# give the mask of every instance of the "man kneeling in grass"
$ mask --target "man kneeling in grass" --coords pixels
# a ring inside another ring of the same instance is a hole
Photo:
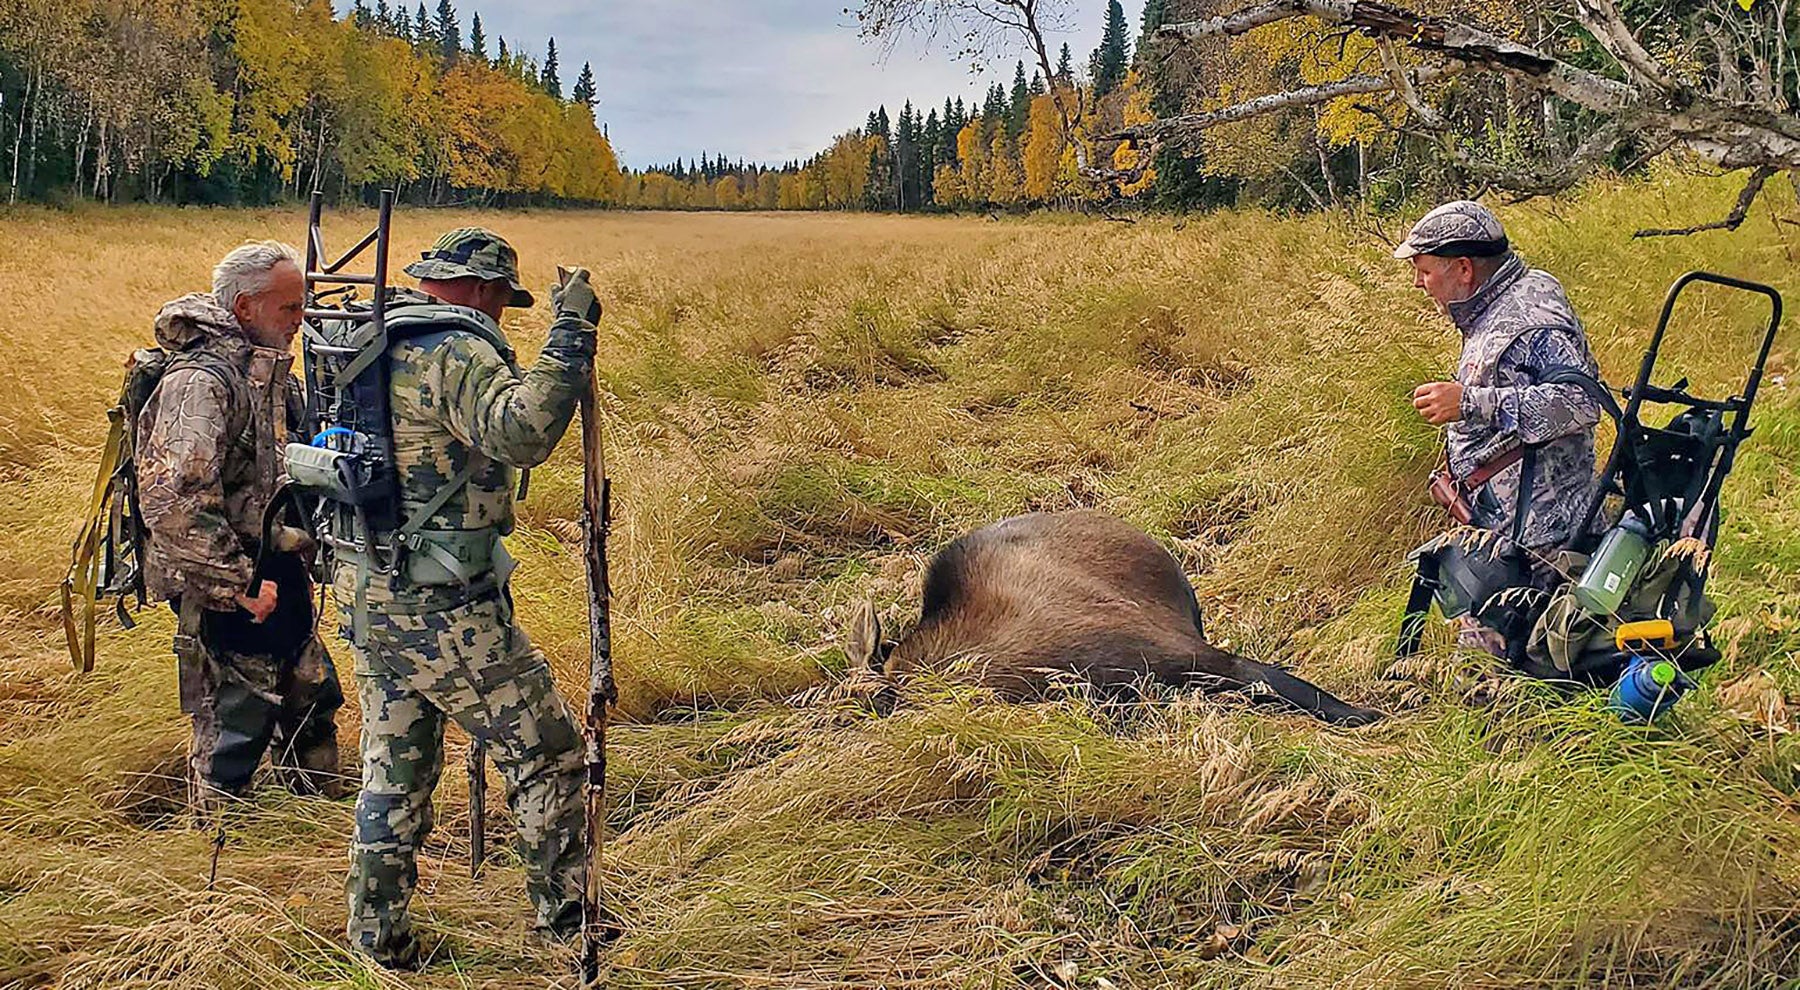
[[[1499,219],[1483,205],[1465,200],[1440,205],[1420,219],[1393,256],[1412,261],[1416,286],[1427,293],[1463,336],[1461,359],[1452,380],[1423,383],[1414,391],[1413,405],[1429,423],[1445,427],[1448,471],[1464,501],[1469,525],[1494,532],[1531,551],[1533,583],[1546,588],[1557,579],[1549,560],[1579,524],[1593,481],[1599,404],[1579,385],[1546,382],[1551,372],[1568,369],[1597,377],[1597,366],[1581,325],[1560,283],[1547,272],[1528,268],[1512,248]],[[1505,656],[1506,644],[1500,633],[1469,616],[1462,619],[1463,644]],[[1535,448],[1535,457],[1523,458],[1527,445]]]

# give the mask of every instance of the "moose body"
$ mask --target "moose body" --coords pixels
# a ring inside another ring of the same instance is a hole
[[[1148,679],[1175,686],[1230,690],[1262,685],[1286,703],[1336,724],[1363,724],[1381,717],[1377,712],[1353,706],[1282,670],[1223,651],[1206,642],[1194,591],[1176,561],[1152,538],[1122,521],[1094,511],[1026,514],[997,522],[959,538],[934,556],[925,575],[921,621],[894,644],[884,644],[872,608],[865,608],[851,630],[848,647],[852,660],[867,663],[895,680],[913,669],[967,669],[978,683],[1013,701],[1042,695],[1059,673],[1112,692]]]

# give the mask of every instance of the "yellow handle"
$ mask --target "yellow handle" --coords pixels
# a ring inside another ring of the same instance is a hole
[[[1666,650],[1676,647],[1676,639],[1672,621],[1665,619],[1655,619],[1622,623],[1615,632],[1615,645],[1622,651],[1628,649],[1628,644],[1638,643],[1662,646]]]

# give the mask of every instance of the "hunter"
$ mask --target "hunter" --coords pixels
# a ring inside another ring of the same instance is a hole
[[[205,821],[222,803],[244,793],[266,749],[283,782],[298,793],[332,793],[340,777],[335,715],[344,698],[331,659],[314,631],[311,585],[306,568],[310,540],[299,530],[276,528],[272,547],[262,547],[264,513],[284,479],[280,451],[303,414],[299,387],[288,368],[305,297],[300,265],[291,246],[269,241],[245,244],[229,252],[213,270],[211,293],[189,294],[165,304],[155,320],[155,335],[169,362],[135,422],[134,451],[139,501],[148,536],[144,550],[146,590],[171,604],[178,617],[175,645],[182,710],[191,716],[190,784],[193,807]]]
[[[353,947],[389,969],[417,968],[421,955],[407,912],[417,879],[416,856],[432,826],[431,794],[441,771],[446,720],[485,744],[507,784],[538,932],[563,939],[579,932],[585,880],[582,736],[553,681],[547,660],[516,623],[508,580],[513,564],[500,539],[513,529],[515,472],[547,460],[591,385],[599,302],[583,270],[551,291],[553,319],[537,363],[521,372],[499,322],[506,307],[531,307],[534,298],[519,282],[515,251],[500,235],[465,227],[446,234],[405,271],[419,280],[419,291],[398,290],[386,311],[389,328],[408,327],[388,349],[393,448],[406,550],[389,575],[373,574],[349,555],[338,555],[333,588],[353,650],[363,718],[363,771],[347,887],[347,937]]]
[[[1465,495],[1469,525],[1495,532],[1532,552],[1534,582],[1546,588],[1557,578],[1549,561],[1575,528],[1592,487],[1595,467],[1595,428],[1602,409],[1580,385],[1544,381],[1551,372],[1568,369],[1597,377],[1597,366],[1581,325],[1560,283],[1550,273],[1528,268],[1512,248],[1499,219],[1488,208],[1466,199],[1438,206],[1418,221],[1393,256],[1413,263],[1415,282],[1460,331],[1463,343],[1460,362],[1452,380],[1423,383],[1413,393],[1413,405],[1428,423],[1445,427],[1448,470]],[[1464,644],[1505,655],[1505,643],[1496,631],[1465,617],[1461,634]],[[1523,521],[1517,518],[1521,485],[1528,485]],[[1521,458],[1527,444],[1537,449],[1529,463]]]

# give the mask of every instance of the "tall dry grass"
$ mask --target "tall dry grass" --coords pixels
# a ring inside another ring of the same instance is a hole
[[[1782,986],[1800,974],[1796,749],[1780,717],[1745,721],[1741,696],[1797,691],[1800,413],[1790,325],[1732,487],[1714,584],[1730,658],[1662,728],[1629,730],[1588,699],[1486,677],[1440,642],[1399,681],[1381,679],[1407,550],[1437,522],[1419,486],[1438,441],[1409,408],[1411,386],[1449,369],[1456,341],[1378,244],[1334,221],[1228,213],[1181,224],[850,217],[402,213],[396,237],[404,253],[451,225],[487,223],[511,237],[536,285],[561,261],[588,264],[609,306],[600,349],[616,499],[617,656],[628,723],[616,731],[607,888],[627,931],[608,957],[614,986]],[[519,864],[505,852],[479,881],[468,880],[466,782],[448,773],[416,905],[435,963],[404,981],[364,968],[337,943],[348,806],[260,789],[235,813],[215,889],[205,890],[211,848],[177,818],[183,723],[176,709],[163,615],[129,633],[107,629],[94,676],[67,674],[50,605],[124,353],[144,341],[157,303],[202,284],[212,260],[241,238],[302,235],[294,212],[18,211],[0,218],[0,329],[0,811],[0,986],[567,986],[568,949],[528,939]],[[1142,709],[996,705],[953,685],[922,685],[894,718],[775,702],[842,669],[835,639],[851,604],[867,594],[901,620],[929,552],[959,531],[1016,511],[1098,505],[1155,532],[1196,576],[1214,636],[1395,715],[1352,734],[1218,700],[1184,699]],[[1516,242],[1567,283],[1611,379],[1629,376],[1667,282],[1690,266],[1766,280],[1800,300],[1800,235],[1760,214],[1735,235],[1631,243],[1631,227],[1726,208],[1732,188],[1675,176],[1506,211]],[[520,614],[573,696],[584,665],[577,451],[568,443],[536,478],[516,536]],[[1751,311],[1722,295],[1696,300],[1669,352],[1699,387],[1723,389],[1745,364]],[[507,323],[527,357],[543,338],[543,306]],[[340,243],[370,217],[333,217]],[[355,747],[355,711],[341,720],[345,750]]]

